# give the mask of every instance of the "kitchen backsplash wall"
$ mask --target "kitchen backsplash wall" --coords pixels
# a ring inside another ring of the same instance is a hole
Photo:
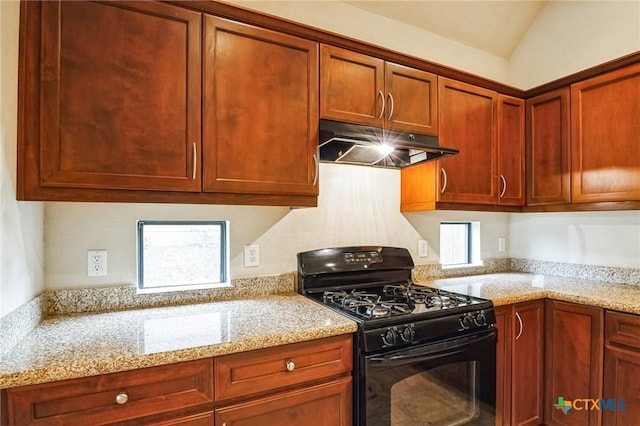
[[[66,203],[47,203],[45,209],[45,280],[48,289],[99,287],[110,285],[130,285],[136,282],[135,224],[137,219],[202,219],[230,221],[231,277],[275,275],[295,271],[297,252],[327,247],[370,244],[408,247],[418,265],[438,262],[439,242],[438,229],[441,220],[472,220],[481,222],[481,237],[483,241],[481,252],[482,258],[507,258],[507,252],[497,252],[498,236],[508,237],[509,216],[504,214],[469,212],[433,212],[412,214],[409,220],[399,212],[400,174],[398,170],[322,163],[320,169],[320,194],[317,208],[292,209],[277,207],[174,205],[150,204]],[[86,252],[93,249],[106,249],[108,253],[108,275],[104,277],[87,277]],[[249,268],[243,267],[243,246],[254,243],[260,244],[260,266]],[[419,258],[417,251],[419,238],[429,241],[429,258]]]
[[[509,257],[543,261],[640,269],[640,211],[619,211],[615,212],[532,213],[526,214],[512,214],[510,220]]]

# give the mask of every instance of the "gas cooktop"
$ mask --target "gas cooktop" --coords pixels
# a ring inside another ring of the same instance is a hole
[[[389,284],[377,287],[359,289],[355,288],[350,291],[341,290],[335,291],[325,291],[322,295],[323,303],[363,321],[391,317],[403,317],[419,315],[425,313],[433,313],[432,316],[437,316],[437,312],[443,314],[447,311],[466,308],[475,305],[482,304],[483,300],[460,294],[439,289],[416,285],[409,281],[405,283]]]

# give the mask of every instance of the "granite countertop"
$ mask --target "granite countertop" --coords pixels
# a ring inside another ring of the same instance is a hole
[[[298,294],[285,294],[236,300],[168,307],[88,314],[76,314],[45,319],[14,348],[2,358],[0,366],[0,388],[8,388],[179,362],[275,346],[354,332],[357,328],[356,323]]]
[[[606,283],[578,278],[572,278],[525,273],[498,273],[492,274],[421,281],[420,284],[489,299],[497,306],[545,298],[588,305],[635,314],[640,314],[640,286],[636,285]]]
[[[276,295],[187,305],[87,314],[77,314],[48,318],[43,321],[8,353],[3,356],[0,365],[0,389],[101,374],[204,358],[292,343],[354,332],[357,328],[356,323],[300,295],[288,293]],[[538,299],[547,298],[595,306],[640,315],[640,285],[615,284],[579,279],[524,273],[497,273],[483,275],[420,281],[421,284],[490,299],[498,306]]]

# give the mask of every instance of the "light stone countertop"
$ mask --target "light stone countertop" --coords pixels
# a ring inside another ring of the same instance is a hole
[[[14,348],[2,358],[0,365],[0,388],[8,388],[179,362],[281,345],[354,332],[357,328],[356,323],[298,294],[285,294],[209,303],[87,314],[76,314],[45,319]],[[584,304],[640,315],[640,285],[614,284],[588,280],[526,273],[496,273],[483,275],[420,281],[421,284],[490,299],[497,306],[545,298]]]
[[[497,306],[545,298],[588,305],[635,314],[640,314],[640,286],[636,285],[607,283],[576,278],[572,278],[526,273],[498,273],[492,274],[432,280],[423,280],[419,284],[489,299]]]
[[[90,314],[77,314],[45,319],[14,348],[3,357],[0,364],[0,389],[134,369],[216,356],[356,332],[356,323],[298,294],[285,294],[230,301]]]

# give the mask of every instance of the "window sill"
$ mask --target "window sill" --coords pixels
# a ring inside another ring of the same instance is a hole
[[[224,283],[194,284],[192,285],[181,285],[161,287],[154,287],[139,289],[141,288],[136,288],[136,294],[153,294],[157,293],[178,292],[193,290],[199,290],[217,288],[231,288],[232,286],[230,282],[226,282]]]
[[[445,265],[441,265],[441,269],[444,270],[463,269],[467,268],[480,267],[484,266],[483,260],[478,262],[466,264]]]

